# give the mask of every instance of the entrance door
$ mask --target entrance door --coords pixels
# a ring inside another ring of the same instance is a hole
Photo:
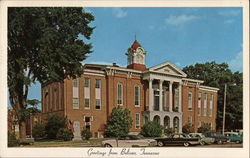
[[[75,121],[73,122],[74,134],[74,138],[81,137],[80,130],[80,125],[79,121]]]

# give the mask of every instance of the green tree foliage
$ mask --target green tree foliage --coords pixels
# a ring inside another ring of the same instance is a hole
[[[123,109],[122,107],[118,106],[117,106],[113,108],[110,117],[108,119],[107,126],[105,130],[105,135],[108,137],[118,137],[124,135],[126,135],[129,131],[132,125],[132,119],[130,115],[130,111],[127,108]]]
[[[202,126],[198,128],[198,133],[203,133],[203,134],[211,131],[210,127],[207,125],[202,125]]]
[[[74,136],[72,131],[66,128],[60,128],[57,133],[56,136],[57,139],[67,141],[71,141],[72,140]]]
[[[148,121],[148,122],[144,124],[141,131],[141,135],[143,135],[145,137],[158,137],[162,135],[163,130],[163,126],[162,126],[156,122],[152,121]]]
[[[15,147],[20,145],[20,143],[18,139],[17,140],[16,136],[14,132],[8,132],[8,147]]]
[[[36,7],[8,7],[8,77],[9,99],[14,110],[16,111],[20,129],[20,138],[25,138],[25,116],[24,114],[27,107],[27,98],[30,85],[36,81],[38,81],[42,84],[49,81],[61,81],[68,76],[75,77],[83,73],[81,61],[85,60],[88,53],[91,53],[92,45],[82,41],[85,39],[89,39],[93,31],[94,27],[88,26],[94,19],[93,15],[84,11],[82,8],[43,7],[40,8]]]
[[[47,138],[52,139],[56,139],[56,135],[57,135],[59,129],[62,128],[67,128],[67,119],[61,116],[62,115],[54,114],[50,114],[46,119],[47,122],[45,126],[45,132],[47,136]]]
[[[85,129],[81,131],[81,136],[83,140],[86,139],[84,140],[89,140],[92,136],[92,132],[88,129]]]
[[[39,121],[35,123],[32,129],[32,135],[35,139],[40,138],[46,137],[45,136],[45,128],[44,124],[40,121]]]
[[[218,103],[217,122],[217,129],[218,129],[222,128],[223,112],[223,108],[225,85],[226,83],[228,86],[227,90],[226,111],[226,117],[225,128],[229,130],[234,129],[242,129],[243,127],[243,74],[240,72],[233,72],[231,71],[226,63],[223,63],[219,64],[213,61],[214,62],[198,63],[186,67],[182,69],[187,74],[189,78],[199,79],[204,81],[204,85],[215,87],[219,88],[218,95]]]
[[[174,133],[174,129],[172,128],[168,128],[164,129],[164,134],[167,136],[169,136]]]
[[[182,132],[187,134],[192,133],[194,132],[194,128],[192,124],[188,123],[189,124],[185,124],[182,128]]]

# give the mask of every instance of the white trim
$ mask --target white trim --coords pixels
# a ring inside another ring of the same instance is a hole
[[[150,71],[156,72],[153,70],[169,65],[170,66],[176,71],[182,75],[176,75],[179,76],[185,77],[188,75],[181,70],[174,64],[170,62],[165,62],[163,63],[149,68],[149,72]],[[165,74],[164,72],[163,74]]]
[[[204,83],[204,81],[195,79],[186,78],[182,78],[183,81],[187,81],[197,83]]]
[[[89,73],[91,72],[85,72],[82,74],[87,75],[98,76],[105,77],[105,74],[101,74],[93,72]]]
[[[201,85],[199,88],[201,90],[210,91],[215,92],[219,91],[219,88],[206,86]]]

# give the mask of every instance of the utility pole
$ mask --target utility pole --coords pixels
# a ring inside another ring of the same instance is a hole
[[[226,104],[226,98],[227,88],[227,84],[225,84],[224,95],[224,102],[223,115],[223,126],[222,133],[224,136],[225,126],[225,118]]]

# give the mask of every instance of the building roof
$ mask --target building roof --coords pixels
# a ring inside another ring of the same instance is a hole
[[[134,51],[139,47],[141,47],[140,43],[136,40],[135,40],[133,44],[132,44],[130,48],[132,48],[130,49]]]

